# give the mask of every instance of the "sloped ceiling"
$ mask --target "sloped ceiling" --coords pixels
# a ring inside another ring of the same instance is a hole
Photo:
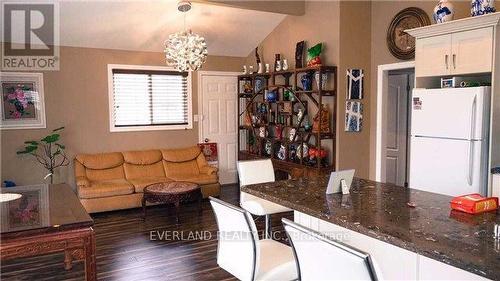
[[[183,29],[183,14],[177,11],[177,1],[172,0],[156,1],[60,1],[60,37],[61,45],[66,46],[147,51],[163,51],[164,42],[168,35]],[[195,32],[205,37],[208,47],[209,55],[234,56],[245,57],[284,19],[286,15],[274,13],[241,9],[217,5],[211,5],[196,2],[187,14],[186,25]]]

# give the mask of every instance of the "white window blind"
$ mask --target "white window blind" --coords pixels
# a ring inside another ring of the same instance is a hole
[[[118,127],[177,125],[188,125],[188,77],[187,73],[181,73],[174,71],[137,70],[128,69],[112,69],[113,95],[113,111],[114,127]]]

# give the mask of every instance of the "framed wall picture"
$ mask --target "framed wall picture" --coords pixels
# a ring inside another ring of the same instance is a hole
[[[360,132],[362,128],[363,114],[363,106],[361,102],[359,101],[346,101],[345,125],[345,131],[348,132]]]
[[[363,99],[364,73],[362,69],[347,69],[347,74],[346,72],[347,80],[346,98],[347,100],[354,99]]]
[[[44,100],[43,77],[42,73],[1,72],[0,72],[2,102],[0,108],[0,129],[27,129],[46,128],[46,124]]]

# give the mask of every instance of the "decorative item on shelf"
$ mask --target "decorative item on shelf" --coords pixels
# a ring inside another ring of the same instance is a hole
[[[296,99],[295,95],[291,90],[289,93],[289,101],[294,102]]]
[[[278,95],[276,91],[277,90],[268,90],[266,95],[265,98],[267,102],[276,102],[278,97]]]
[[[346,99],[350,100],[351,99],[363,99],[363,89],[364,75],[364,71],[361,69],[347,69],[346,73],[347,79]]]
[[[309,149],[308,145],[306,143],[302,143],[302,144],[298,146],[297,151],[297,157],[300,159],[308,157],[308,153]]]
[[[450,21],[452,21],[455,13],[453,4],[450,1],[446,0],[440,0],[436,6],[435,6],[433,15],[433,19],[435,23],[442,23]]]
[[[286,89],[285,88],[283,95],[283,101],[290,101],[290,90]]]
[[[258,112],[262,114],[268,113],[267,112],[267,108],[266,104],[262,103],[260,104],[259,104],[258,108]]]
[[[282,64],[282,70],[286,71],[290,68],[289,67],[287,59],[283,59]]]
[[[240,82],[239,89],[240,93],[243,93],[248,94],[253,93],[252,84],[251,79],[243,79],[238,82]]]
[[[305,41],[299,41],[301,42],[297,42],[296,46],[295,55],[295,68],[302,68],[303,66],[303,55],[304,51]]]
[[[252,123],[254,126],[259,124],[260,122],[260,120],[258,116],[254,115],[251,116],[252,120]]]
[[[184,27],[183,31],[171,34],[165,44],[165,48],[164,50],[167,63],[174,66],[177,70],[182,72],[198,70],[205,62],[208,54],[206,42],[204,38],[194,33],[190,30],[187,30],[185,24],[186,13],[191,9],[191,3],[188,1],[180,1],[177,6],[178,10],[184,14]]]
[[[312,127],[308,119],[305,119],[304,124],[304,128],[306,132],[309,132],[312,128]]]
[[[254,72],[255,74],[254,69],[252,64],[250,67],[249,65],[249,74],[254,74]]]
[[[319,43],[314,46],[308,49],[307,54],[308,52],[308,59],[307,66],[310,67],[320,65],[322,64],[320,57],[322,50],[322,43]]]
[[[258,63],[258,69],[257,73],[262,74],[263,72],[263,68],[262,63]]]
[[[281,55],[279,54],[275,54],[275,58],[274,69],[276,71],[280,71],[281,69],[281,61],[280,63]]]
[[[329,133],[330,131],[330,116],[328,108],[324,103],[321,108],[314,117],[313,120],[313,126],[312,130],[315,134],[316,133],[320,131],[324,133]],[[321,117],[321,125],[320,122],[320,115]]]
[[[257,48],[256,46],[255,51],[256,62],[258,69],[257,73],[263,73],[262,63],[258,52],[258,46]]]
[[[415,38],[403,31],[432,24],[431,23],[429,18],[425,11],[419,8],[413,7],[409,7],[399,12],[393,19],[387,31],[387,44],[390,52],[398,59],[407,60],[414,58],[415,54]]]
[[[275,125],[275,130],[274,137],[277,139],[282,139],[282,137],[283,127],[279,125],[277,125],[276,127]]]
[[[288,114],[292,113],[293,108],[292,107],[292,103],[290,102],[284,102],[283,105],[282,112]]]
[[[285,160],[286,158],[286,147],[282,144],[281,143],[279,150],[277,154],[277,158],[281,160]]]
[[[312,166],[313,166],[317,165],[318,161],[317,163],[318,159],[322,164],[322,166],[326,166],[325,159],[327,155],[327,153],[325,149],[310,148],[308,153],[309,157],[307,163],[308,164]]]
[[[301,83],[304,91],[311,91],[312,89],[312,75],[309,73],[305,73],[301,78]]]
[[[272,109],[270,107],[269,114],[269,119],[268,117],[269,123],[274,123],[275,121],[275,115]]]
[[[50,178],[50,183],[54,184],[54,174],[56,169],[64,166],[68,166],[70,162],[65,152],[66,147],[60,141],[61,137],[60,135],[64,127],[55,129],[48,135],[38,141],[30,140],[24,142],[24,148],[16,152],[17,155],[31,155],[47,170],[48,174],[43,179]]]
[[[299,108],[297,114],[297,123],[301,124],[299,123],[301,122],[304,115],[304,110],[301,108]]]
[[[270,71],[270,67],[269,63],[266,63],[265,66],[265,73],[269,73]]]
[[[266,82],[264,77],[256,77],[255,80],[255,84],[254,89],[255,93],[258,93],[265,88],[265,86]]]
[[[289,141],[292,142],[295,140],[296,134],[296,130],[295,128],[291,128],[289,132]]]
[[[251,116],[248,112],[244,114],[244,126],[248,126],[248,127],[252,126],[252,118]]]
[[[272,155],[272,142],[270,140],[266,140],[264,149],[266,154],[269,156]]]
[[[362,128],[363,110],[363,106],[361,102],[357,101],[346,101],[345,127],[345,131],[348,132],[360,132]]]
[[[247,67],[246,65],[243,65],[243,73],[245,76],[248,72]]]
[[[293,161],[296,161],[297,159],[297,148],[296,144],[291,144],[289,147],[289,159]]]
[[[476,16],[480,16],[485,14],[494,13],[496,12],[495,4],[495,0],[472,0],[471,3],[471,15],[472,17]]]
[[[265,126],[261,126],[260,128],[259,126],[259,137],[264,138],[268,136],[268,134],[267,130]]]
[[[325,89],[326,89],[327,82],[328,78],[328,74],[326,73],[322,73],[321,76],[322,79],[321,84],[321,88],[320,85],[320,73],[321,72],[317,71],[315,73],[315,78],[318,89],[324,90]]]

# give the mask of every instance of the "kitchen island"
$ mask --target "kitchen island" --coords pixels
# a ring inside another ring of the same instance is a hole
[[[243,186],[241,191],[293,209],[295,221],[313,229],[330,235],[371,254],[381,270],[384,279],[426,280],[431,279],[477,280],[482,279],[500,280],[500,241],[493,238],[493,226],[500,223],[500,215],[494,212],[485,213],[475,216],[451,210],[449,204],[451,197],[362,179],[354,178],[349,195],[335,194],[325,195],[329,174],[308,179],[304,178],[276,182]]]

